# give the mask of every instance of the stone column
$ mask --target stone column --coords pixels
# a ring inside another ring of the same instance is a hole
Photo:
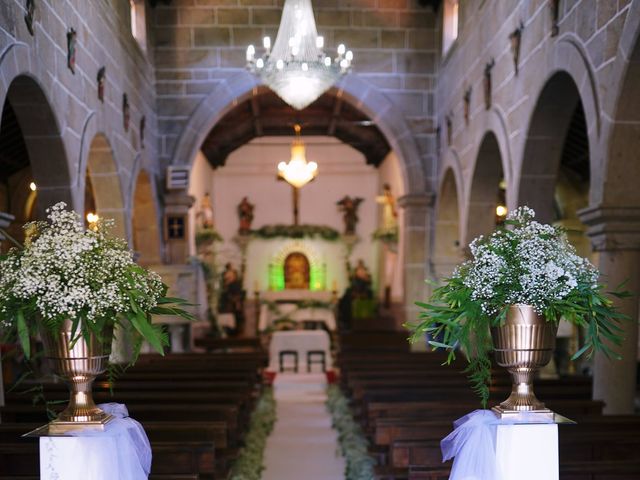
[[[580,212],[580,218],[588,227],[587,233],[599,258],[598,265],[602,275],[602,281],[610,288],[614,288],[626,281],[624,288],[634,295],[629,298],[615,301],[621,312],[629,316],[631,320],[622,323],[625,339],[623,345],[616,350],[622,355],[622,360],[609,359],[604,355],[599,353],[595,355],[593,399],[605,401],[604,413],[609,415],[620,414],[633,414],[634,404],[638,350],[638,292],[640,292],[640,208],[608,207],[598,206],[585,209]]]
[[[185,191],[180,190],[165,194],[164,200],[165,206],[164,211],[163,226],[166,249],[165,262],[171,264],[184,264],[188,258],[189,252],[189,243],[188,239],[189,227],[189,209],[194,202],[194,198]]]
[[[398,204],[403,210],[403,230],[400,235],[403,243],[403,263],[405,318],[401,321],[412,321],[417,319],[418,309],[415,305],[415,301],[425,301],[430,293],[430,289],[424,280],[429,277],[427,267],[431,241],[430,229],[433,206],[433,195],[427,193],[406,195],[398,199]]]

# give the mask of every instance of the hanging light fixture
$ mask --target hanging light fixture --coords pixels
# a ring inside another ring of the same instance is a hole
[[[270,88],[288,104],[299,110],[304,109],[332,86],[343,75],[350,69],[353,58],[352,50],[347,51],[344,44],[338,45],[336,57],[327,56],[324,52],[324,37],[318,36],[312,7],[311,0],[285,0],[281,21],[273,48],[271,48],[271,40],[268,36],[263,38],[264,55],[256,59],[256,47],[249,45],[246,52],[247,67],[255,74]]]
[[[315,178],[318,172],[318,166],[316,162],[307,162],[305,154],[305,145],[301,138],[301,126],[296,124],[294,128],[296,135],[291,148],[291,158],[288,163],[283,161],[278,164],[278,176],[283,179],[296,188],[301,188]]]

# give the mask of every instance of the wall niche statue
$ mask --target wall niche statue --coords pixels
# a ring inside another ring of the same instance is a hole
[[[122,103],[123,121],[123,125],[125,132],[129,132],[130,116],[130,107],[128,99],[128,96],[125,92],[123,95]]]
[[[470,118],[470,106],[472,91],[472,87],[468,87],[464,94],[463,98],[464,106],[464,115],[465,125],[467,125],[468,126]]]
[[[484,90],[484,94],[485,108],[488,110],[492,107],[492,70],[495,65],[495,60],[493,59],[485,65],[483,82]]]
[[[77,37],[77,33],[75,29],[71,27],[67,32],[67,65],[73,74],[75,74],[76,55]]]
[[[97,76],[97,92],[98,98],[100,102],[104,103],[104,99],[106,79],[106,67],[102,66],[98,71]]]
[[[35,7],[35,0],[26,0],[26,6],[25,4],[26,13],[24,17],[27,28],[31,36],[34,36]]]
[[[518,75],[519,67],[519,61],[521,42],[522,32],[524,28],[523,22],[521,20],[520,24],[509,36],[511,53],[512,53],[514,63],[515,75]]]
[[[342,199],[337,202],[339,210],[343,212],[343,219],[345,227],[344,235],[356,235],[356,227],[359,220],[357,213],[359,206],[364,200],[363,198],[345,195]]]
[[[249,202],[247,197],[245,196],[237,207],[237,211],[239,219],[239,226],[238,233],[241,235],[248,235],[251,231],[251,226],[254,216],[254,205]]]

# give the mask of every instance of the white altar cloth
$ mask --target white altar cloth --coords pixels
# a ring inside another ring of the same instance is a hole
[[[322,330],[305,330],[301,331],[285,331],[273,333],[269,350],[270,352],[270,359],[268,371],[279,372],[279,353],[284,350],[292,350],[298,352],[298,372],[307,372],[307,351],[318,350],[325,352],[326,371],[331,370],[332,366],[332,362],[330,348],[330,341],[328,333]]]
[[[449,480],[558,480],[559,475],[558,433],[557,426],[552,420],[539,416],[523,414],[517,419],[498,419],[490,410],[477,410],[453,422],[455,430],[441,442],[443,461],[455,457]]]
[[[116,418],[107,424],[104,431],[89,430],[74,432],[72,436],[48,436],[40,438],[40,480],[147,480],[151,465],[151,449],[147,436],[139,423],[129,417],[125,405],[113,404],[98,405]]]
[[[293,303],[282,303],[277,305],[278,312],[271,312],[266,304],[261,305],[258,327],[259,331],[263,331],[273,324],[274,321],[290,313],[287,318],[295,322],[300,322],[308,320],[322,322],[326,325],[328,329],[332,331],[336,329],[336,323],[335,316],[332,310],[325,308],[298,308],[297,304]]]

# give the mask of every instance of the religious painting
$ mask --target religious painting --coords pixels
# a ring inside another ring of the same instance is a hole
[[[293,252],[287,256],[284,263],[285,285],[285,289],[309,289],[310,285],[310,265],[307,257],[303,253],[297,252]]]
[[[106,67],[102,66],[98,71],[97,75],[98,97],[100,102],[104,103],[104,98],[106,78]]]
[[[76,55],[76,51],[77,33],[74,28],[70,28],[67,33],[67,65],[71,72],[75,74]]]
[[[35,4],[35,0],[26,0],[26,13],[24,17],[27,28],[30,34],[34,37]]]

